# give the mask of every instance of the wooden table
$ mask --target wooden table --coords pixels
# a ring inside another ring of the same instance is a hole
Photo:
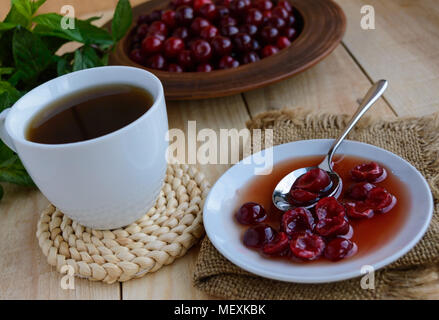
[[[243,128],[246,120],[263,111],[285,107],[300,107],[337,113],[353,113],[358,101],[374,81],[383,78],[389,80],[390,86],[371,114],[378,117],[386,115],[393,117],[427,115],[439,110],[439,3],[435,0],[337,0],[347,15],[348,27],[342,44],[326,59],[313,68],[294,78],[260,89],[228,97],[208,100],[167,103],[170,127],[185,128],[188,120],[197,120],[197,129]],[[38,246],[35,234],[39,212],[48,205],[48,200],[39,192],[5,184],[5,197],[0,203],[0,299],[201,299],[212,298],[192,286],[192,272],[199,247],[192,248],[188,254],[171,265],[140,279],[109,285],[79,279],[75,280],[75,290],[63,290],[60,286],[61,276],[48,265]],[[77,16],[113,9],[117,0],[48,0],[41,10],[45,12],[58,12],[63,4],[74,5]],[[363,30],[360,25],[361,7],[366,4],[374,6],[376,30]],[[439,274],[433,276],[431,284],[420,290],[424,297],[439,298]],[[212,183],[228,168],[223,165],[201,167]],[[0,18],[4,17],[8,9],[2,3]],[[143,1],[131,0],[133,5]]]

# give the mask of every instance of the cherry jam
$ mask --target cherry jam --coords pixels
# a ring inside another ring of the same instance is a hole
[[[402,181],[387,168],[385,164],[377,163],[370,159],[347,155],[337,155],[334,159],[334,169],[339,175],[343,182],[343,190],[338,200],[327,198],[321,199],[317,208],[311,209],[312,214],[301,209],[285,213],[277,209],[272,202],[272,192],[279,181],[290,172],[300,168],[319,165],[324,156],[309,156],[287,160],[275,166],[271,174],[256,176],[243,188],[238,191],[238,201],[235,212],[238,216],[241,205],[250,202],[263,207],[257,208],[258,212],[264,209],[265,217],[263,223],[266,229],[268,225],[278,232],[272,236],[272,240],[261,249],[261,253],[268,258],[286,258],[293,262],[315,261],[332,263],[346,258],[352,259],[360,257],[386,244],[398,233],[406,218],[411,205],[407,188]],[[366,175],[361,179],[361,172],[366,172],[369,167],[372,174]],[[259,220],[261,215],[253,213]],[[243,226],[243,234],[248,229]],[[254,225],[259,224],[255,219]]]

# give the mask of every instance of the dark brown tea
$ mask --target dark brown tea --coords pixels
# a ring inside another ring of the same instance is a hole
[[[102,136],[118,130],[131,123],[143,115],[153,105],[153,98],[151,94],[143,89],[129,85],[121,84],[111,84],[113,85],[98,86],[79,91],[54,102],[46,107],[31,120],[26,133],[26,137],[29,141],[46,144],[59,144],[70,143],[88,140]]]

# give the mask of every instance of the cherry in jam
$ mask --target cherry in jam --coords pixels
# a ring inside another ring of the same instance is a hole
[[[409,203],[408,194],[404,184],[381,164],[365,159],[349,156],[344,156],[334,162],[334,169],[343,180],[343,190],[339,198],[321,196],[322,191],[326,190],[331,182],[324,172],[314,171],[298,180],[290,192],[305,201],[317,195],[319,199],[315,207],[309,210],[299,206],[284,213],[275,208],[271,200],[272,191],[276,185],[285,175],[298,168],[315,166],[322,160],[320,155],[291,160],[276,165],[269,176],[256,176],[240,193],[240,199],[247,202],[236,211],[236,219],[243,225],[252,225],[244,232],[243,241],[246,246],[255,249],[268,258],[280,257],[294,263],[301,261],[338,261],[361,256],[388,242],[403,223]],[[363,178],[359,179],[360,174],[354,173],[357,169]]]

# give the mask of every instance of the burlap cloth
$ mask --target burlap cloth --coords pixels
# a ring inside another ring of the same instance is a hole
[[[334,283],[318,284],[301,284],[281,282],[262,278],[244,271],[227,260],[215,249],[207,237],[203,241],[194,272],[194,282],[196,287],[211,295],[236,299],[370,299],[397,298],[428,298],[433,291],[437,298],[439,289],[439,159],[439,117],[436,115],[422,118],[409,118],[394,120],[373,120],[369,118],[363,119],[351,133],[349,139],[365,142],[388,150],[404,158],[416,167],[429,182],[435,199],[435,211],[429,229],[421,241],[408,253],[387,267],[375,272],[375,290],[366,290],[361,288],[359,278]],[[273,128],[274,145],[297,140],[325,138],[335,138],[345,126],[350,117],[346,115],[312,114],[287,109],[279,111],[271,111],[259,115],[247,123],[247,128]]]

